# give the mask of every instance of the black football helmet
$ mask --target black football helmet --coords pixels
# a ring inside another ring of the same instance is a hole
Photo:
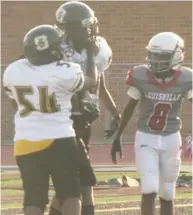
[[[96,17],[94,12],[89,6],[82,2],[72,1],[73,2],[68,2],[60,6],[56,12],[56,25],[59,30],[62,31],[66,41],[67,41],[71,42],[75,49],[77,49],[76,48],[80,50],[86,47],[89,42],[94,42],[96,41],[96,37],[99,32],[98,27],[98,21]]]
[[[29,31],[25,36],[23,41],[24,49],[24,54],[31,64],[36,65],[42,65],[51,63],[59,60],[62,59],[62,49],[61,51],[62,35],[51,25],[39,25],[41,26],[37,26]]]

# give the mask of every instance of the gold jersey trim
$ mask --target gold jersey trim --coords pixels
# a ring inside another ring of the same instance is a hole
[[[21,140],[17,140],[19,141],[15,141],[14,148],[14,156],[18,156],[25,155],[36,152],[41,151],[47,148],[52,144],[54,140],[47,140],[35,141]]]

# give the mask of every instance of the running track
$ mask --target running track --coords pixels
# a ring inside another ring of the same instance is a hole
[[[112,164],[110,156],[110,152],[111,146],[110,144],[102,144],[104,145],[96,144],[92,144],[90,148],[90,154],[91,162],[95,165],[107,165]],[[1,166],[12,166],[16,165],[14,156],[13,155],[13,146],[9,145],[5,146],[1,146]],[[134,155],[133,145],[131,144],[124,144],[123,147],[124,157],[122,160],[118,159],[120,165],[130,165],[134,164],[135,160]],[[183,164],[191,164],[192,159],[181,159],[183,160]]]

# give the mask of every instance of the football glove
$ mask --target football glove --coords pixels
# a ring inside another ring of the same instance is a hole
[[[95,104],[93,104],[89,102],[84,102],[84,110],[83,114],[86,120],[91,123],[96,120],[99,116],[100,115],[100,111],[97,105]]]
[[[118,152],[120,156],[121,160],[123,158],[122,147],[120,137],[119,139],[115,138],[117,139],[114,139],[112,144],[111,153],[112,162],[115,164],[117,164],[116,153]]]

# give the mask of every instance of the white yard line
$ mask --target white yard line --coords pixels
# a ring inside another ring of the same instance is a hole
[[[117,172],[115,171],[121,172],[136,171],[136,166],[134,165],[115,165],[117,166],[113,165],[93,165],[94,170],[97,172],[112,172],[110,171]],[[18,167],[16,166],[1,166],[1,172],[6,171],[4,172],[9,171],[18,171]],[[192,172],[192,165],[182,165],[180,170],[186,172]]]

